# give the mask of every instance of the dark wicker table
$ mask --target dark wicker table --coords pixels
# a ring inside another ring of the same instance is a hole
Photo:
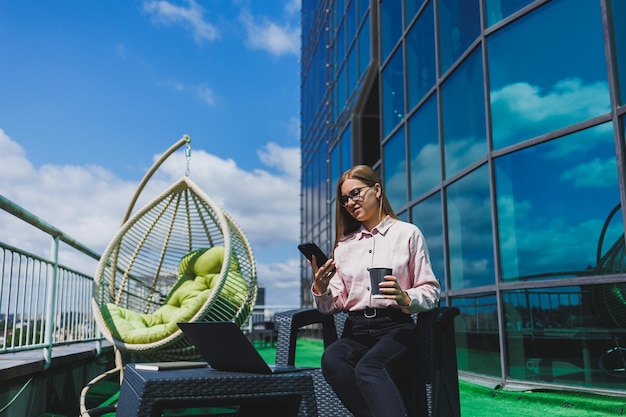
[[[157,417],[166,409],[201,407],[220,407],[237,406],[237,416],[260,415],[287,416],[317,416],[317,410],[312,376],[306,372],[298,372],[268,375],[245,373],[236,373],[217,371],[210,368],[157,371],[138,370],[131,364],[126,366],[117,409],[117,416]]]

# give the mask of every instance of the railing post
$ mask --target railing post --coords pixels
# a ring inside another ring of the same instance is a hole
[[[45,331],[44,364],[44,368],[46,369],[50,366],[52,353],[54,325],[56,313],[55,309],[56,303],[57,287],[59,264],[59,235],[53,237],[52,251],[53,271],[52,276],[48,283],[46,305]]]

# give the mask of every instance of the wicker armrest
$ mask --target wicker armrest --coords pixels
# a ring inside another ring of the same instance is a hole
[[[278,330],[276,356],[276,365],[294,365],[295,361],[295,353],[298,330],[302,327],[313,324],[322,324],[324,344],[325,348],[331,343],[337,340],[337,331],[333,315],[322,314],[316,308],[309,308],[307,309],[298,309],[277,313],[275,316],[275,321]]]

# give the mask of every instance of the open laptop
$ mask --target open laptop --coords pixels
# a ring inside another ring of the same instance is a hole
[[[196,348],[198,352],[212,368],[223,371],[268,374],[294,372],[314,368],[283,365],[268,365],[238,326],[232,322],[182,322],[177,324],[188,339]]]

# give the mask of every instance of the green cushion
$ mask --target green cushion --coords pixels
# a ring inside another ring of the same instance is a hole
[[[208,249],[199,249],[184,256],[179,265],[179,278],[165,300],[164,305],[151,314],[143,314],[109,303],[102,307],[102,312],[108,327],[116,338],[130,344],[144,344],[159,341],[179,330],[176,323],[190,321],[206,302],[219,278],[224,257],[224,247],[218,246]],[[238,269],[237,261],[233,258],[229,274],[221,297],[229,302],[236,311],[243,301],[247,290],[247,286]]]

